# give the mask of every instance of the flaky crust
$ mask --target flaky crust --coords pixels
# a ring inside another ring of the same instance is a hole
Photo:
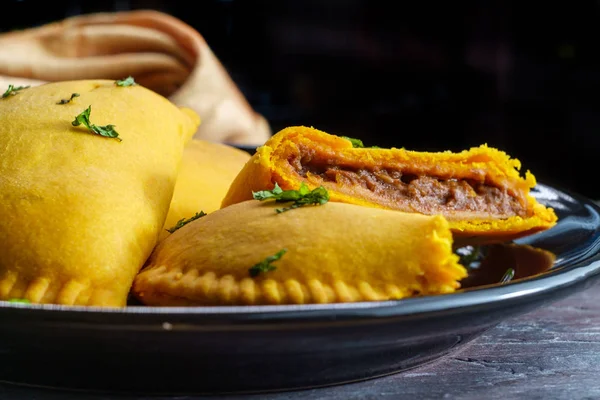
[[[210,213],[220,208],[221,202],[232,182],[250,157],[249,153],[232,146],[193,138],[185,147],[181,166],[177,178],[174,191],[166,221],[160,237],[161,240],[170,234],[166,230],[173,227],[180,219],[188,219],[199,212]]]
[[[190,111],[183,112],[165,98],[141,86],[117,87],[113,81],[94,80],[52,83],[26,89],[0,100],[0,147],[2,154],[0,165],[0,215],[0,300],[24,298],[36,303],[52,303],[70,305],[125,306],[133,279],[153,249],[166,217],[185,143],[191,138],[199,123],[198,116]],[[91,105],[90,123],[102,126],[113,124],[122,141],[93,134],[83,126],[72,126],[73,118]],[[59,100],[69,98],[73,92],[80,95],[68,104],[58,105]]]
[[[457,153],[448,151],[435,153],[410,151],[405,149],[353,148],[351,142],[339,136],[331,135],[313,128],[299,126],[283,129],[260,147],[233,182],[222,203],[222,207],[252,198],[252,191],[272,189],[276,182],[282,189],[297,189],[302,181],[313,187],[319,183],[309,176],[303,179],[287,161],[299,155],[302,148],[308,148],[312,152],[342,165],[373,166],[397,168],[408,174],[433,176],[443,179],[470,179],[484,182],[505,190],[526,206],[528,217],[513,216],[506,219],[467,219],[451,220],[450,225],[454,234],[462,240],[472,239],[476,241],[505,241],[547,229],[556,223],[557,218],[553,210],[538,203],[529,190],[536,185],[536,179],[528,170],[522,178],[519,172],[521,165],[519,160],[510,158],[505,152],[484,145]],[[386,205],[366,198],[357,192],[350,194],[340,192],[328,187],[332,201],[342,202],[379,208],[390,208]]]
[[[458,256],[452,252],[452,236],[446,220],[440,216],[425,216],[339,203],[303,207],[277,214],[274,209],[282,205],[249,200],[217,211],[182,227],[158,245],[145,268],[134,280],[133,292],[143,303],[151,305],[201,305],[306,304],[399,299],[416,295],[451,293],[460,287],[459,280],[467,276],[465,268],[458,263]],[[288,251],[274,263],[276,270],[251,277],[248,268],[284,248]]]

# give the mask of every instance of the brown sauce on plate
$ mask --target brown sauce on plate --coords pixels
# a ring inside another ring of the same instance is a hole
[[[461,285],[463,289],[499,283],[510,269],[514,270],[514,275],[511,280],[526,278],[535,276],[551,269],[554,264],[556,257],[553,253],[543,249],[533,247],[529,245],[522,245],[511,243],[506,244],[497,244],[486,246],[482,251],[483,255],[477,260],[471,263],[469,266],[465,265],[469,270],[469,276],[461,281]]]

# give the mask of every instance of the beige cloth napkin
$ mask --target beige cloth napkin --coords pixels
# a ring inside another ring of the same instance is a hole
[[[88,14],[69,18],[62,21],[24,30],[0,34],[0,96],[9,85],[37,85],[43,82],[82,79],[123,79],[130,75],[140,84],[167,97],[176,104],[194,109],[201,117],[202,123],[195,137],[206,140],[239,144],[262,144],[272,133],[264,117],[254,111],[198,31],[173,16],[155,11],[140,10],[134,11]]]

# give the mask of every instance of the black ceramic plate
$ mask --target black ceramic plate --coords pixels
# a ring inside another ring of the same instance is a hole
[[[504,284],[496,283],[451,294],[385,302],[339,304],[331,305],[159,308],[135,306],[113,311],[85,308],[49,306],[31,306],[0,302],[0,380],[16,383],[104,391],[134,391],[138,393],[194,393],[281,390],[336,384],[370,378],[401,371],[433,360],[455,350],[503,320],[529,311],[592,285],[600,276],[600,210],[589,200],[540,184],[533,193],[541,202],[554,207],[560,218],[558,225],[548,231],[525,238],[518,242],[551,251],[557,256],[554,266],[549,270]],[[516,266],[518,278],[520,269],[528,266]]]

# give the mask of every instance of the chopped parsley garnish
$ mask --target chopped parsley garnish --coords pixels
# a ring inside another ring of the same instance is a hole
[[[114,83],[118,86],[123,87],[127,87],[136,85],[136,82],[135,82],[133,77],[132,76],[128,76],[128,77],[122,80],[118,80]]]
[[[8,302],[13,303],[17,303],[30,304],[31,302],[27,299],[12,298],[12,299],[7,300]]]
[[[88,128],[89,131],[97,135],[110,138],[113,138],[119,141],[123,141],[119,136],[118,132],[114,129],[115,125],[98,126],[90,122],[91,104],[88,108],[75,117],[75,119],[72,123],[73,126],[83,125]]]
[[[72,93],[69,99],[62,99],[56,104],[61,104],[59,105],[70,103],[75,97],[79,97],[81,95],[78,93]]]
[[[467,268],[470,268],[472,264],[480,260],[481,254],[481,248],[478,246],[467,246],[462,248],[457,249],[456,252],[460,257],[460,264]]]
[[[166,229],[168,232],[173,233],[180,228],[189,223],[206,215],[208,215],[202,211],[198,212],[200,213],[195,213],[195,215],[187,219],[184,218],[179,220],[173,228]]]
[[[276,270],[276,267],[272,265],[273,262],[279,260],[288,250],[284,248],[275,254],[267,257],[263,260],[253,266],[249,269],[249,273],[251,277],[255,277],[262,273],[264,273]]]
[[[341,136],[341,138],[345,139],[351,142],[353,148],[364,148],[366,147],[363,142],[362,140],[345,136]],[[370,146],[370,148],[375,149],[379,149],[382,147],[376,146]]]
[[[513,268],[509,268],[505,273],[502,278],[500,282],[501,283],[505,283],[509,282],[513,279],[515,275],[515,271]]]
[[[10,84],[9,83],[8,88],[2,95],[1,98],[4,98],[18,94],[18,92],[22,90],[31,87],[29,86],[21,86],[15,87],[14,85]]]
[[[274,200],[277,202],[294,202],[290,207],[276,209],[277,214],[300,207],[308,205],[323,205],[329,201],[329,193],[323,186],[310,190],[307,185],[303,182],[298,190],[282,190],[276,182],[274,189],[265,191],[252,192],[253,198],[260,201],[269,200]]]
[[[365,147],[362,141],[363,140],[348,137],[346,136],[341,136],[342,138],[347,140],[351,142],[353,147],[356,148],[363,148]]]

